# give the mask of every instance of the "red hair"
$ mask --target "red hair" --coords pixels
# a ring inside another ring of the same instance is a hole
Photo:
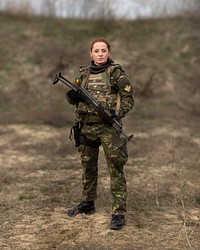
[[[104,38],[97,38],[93,40],[92,41],[90,44],[90,51],[92,51],[93,47],[96,42],[104,42],[107,46],[109,53],[111,49],[110,43],[108,42],[109,41]]]

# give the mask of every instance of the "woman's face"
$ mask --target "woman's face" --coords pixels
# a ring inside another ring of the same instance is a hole
[[[96,65],[101,65],[105,63],[106,63],[106,62],[110,55],[110,51],[109,51],[106,43],[102,42],[97,42],[93,44],[93,47],[91,51],[90,50],[90,54]]]

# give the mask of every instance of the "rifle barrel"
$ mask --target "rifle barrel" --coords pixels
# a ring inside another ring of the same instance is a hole
[[[93,98],[87,90],[82,87],[75,84],[74,84],[67,79],[61,75],[61,71],[55,78],[53,84],[56,84],[59,80],[64,84],[76,92],[80,92],[80,94],[82,94],[86,102],[91,105],[102,115],[104,115],[114,128],[125,137],[127,141],[131,141],[133,135],[127,136],[122,129],[122,127],[120,123],[118,122],[116,118],[112,118],[112,116],[109,110],[105,109],[100,103]]]

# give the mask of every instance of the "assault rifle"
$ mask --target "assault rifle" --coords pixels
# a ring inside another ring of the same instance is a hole
[[[55,84],[59,81],[60,81],[71,89],[78,93],[82,99],[88,104],[92,106],[95,110],[97,110],[100,115],[109,122],[110,126],[111,125],[120,133],[125,137],[127,141],[131,141],[133,135],[127,136],[122,129],[122,127],[121,125],[116,118],[113,118],[113,116],[109,110],[108,110],[104,107],[97,101],[96,101],[86,89],[78,85],[71,82],[62,76],[60,72],[57,76],[56,74],[53,84]]]

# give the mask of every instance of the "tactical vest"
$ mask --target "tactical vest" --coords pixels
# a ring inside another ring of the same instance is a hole
[[[116,108],[117,100],[117,94],[118,88],[112,76],[112,71],[116,68],[118,68],[122,66],[114,64],[109,67],[104,72],[96,74],[90,74],[87,83],[87,89],[90,94],[100,103],[106,108],[109,110],[115,109]],[[88,122],[99,122],[101,118],[99,116],[97,112],[92,107],[82,102],[78,104],[76,111],[78,117],[82,120]],[[84,71],[82,77],[82,83],[84,83],[84,80],[87,74],[85,70]]]

